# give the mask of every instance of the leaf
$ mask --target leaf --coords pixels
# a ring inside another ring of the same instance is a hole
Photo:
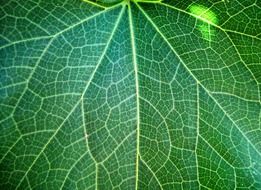
[[[0,189],[85,189],[94,189],[99,190],[112,189],[149,190],[172,189],[261,189],[261,19],[261,6],[260,1],[245,0],[213,1],[190,0],[186,1],[124,1],[111,5],[108,1],[94,2],[77,0],[73,1],[41,1],[37,0],[25,1],[1,1],[0,71]]]

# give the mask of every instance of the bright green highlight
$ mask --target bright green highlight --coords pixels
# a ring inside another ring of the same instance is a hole
[[[212,11],[203,6],[199,5],[191,5],[189,9],[191,13],[195,15],[203,20],[208,22],[210,23],[217,24],[218,22],[218,20],[216,14]]]
[[[202,24],[198,25],[198,29],[199,29],[201,33],[203,38],[208,41],[211,41],[211,38],[214,36],[215,32],[212,28],[211,24],[217,24],[218,22],[218,20],[216,14],[212,11],[203,6],[199,5],[191,5],[189,9],[192,14],[203,21],[204,21]]]
[[[214,36],[214,30],[211,30],[210,26],[209,25],[204,23],[204,24],[199,25],[198,27],[201,32],[202,36],[205,40],[211,41],[211,37]]]

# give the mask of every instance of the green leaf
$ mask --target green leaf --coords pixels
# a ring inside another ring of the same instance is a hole
[[[208,1],[198,0],[176,1],[172,0],[158,1],[91,1],[85,0],[64,1],[60,0],[50,1],[33,0],[29,1],[10,0],[1,2],[0,45],[0,189],[11,190],[43,189],[94,190],[120,189],[124,190],[213,189],[261,189],[261,15],[261,1],[241,0]]]

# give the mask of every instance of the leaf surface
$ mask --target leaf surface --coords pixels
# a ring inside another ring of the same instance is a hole
[[[111,5],[98,2],[84,1],[21,1],[12,0],[1,2],[0,29],[0,167],[0,189],[88,189],[92,190],[119,189],[142,190],[181,189],[261,189],[261,21],[261,6],[259,1],[184,1],[123,1]]]

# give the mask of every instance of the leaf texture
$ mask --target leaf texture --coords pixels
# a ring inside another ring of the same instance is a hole
[[[207,189],[261,189],[261,18],[261,1],[246,0],[214,1],[191,0],[187,1],[122,1],[110,6],[98,2],[74,0],[68,1],[57,0],[47,1],[35,0],[27,1],[5,0],[1,3],[0,27],[0,189],[20,190],[39,189],[97,190],[116,189],[128,190]]]

